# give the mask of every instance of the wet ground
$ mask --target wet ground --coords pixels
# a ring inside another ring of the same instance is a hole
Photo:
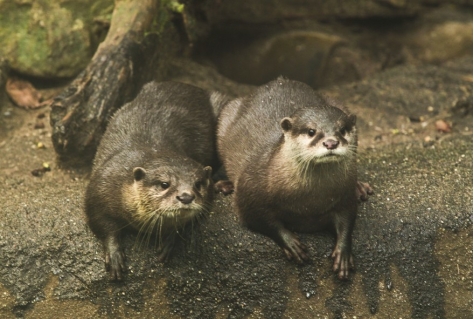
[[[2,206],[0,217],[0,318],[106,318],[110,317],[131,318],[472,318],[472,58],[468,57],[438,66],[404,66],[396,67],[358,82],[328,88],[324,92],[345,104],[358,115],[359,135],[359,177],[373,186],[375,193],[367,203],[361,204],[354,236],[355,271],[348,282],[340,282],[330,270],[333,238],[328,234],[301,235],[301,239],[309,248],[311,261],[302,267],[287,261],[276,245],[267,238],[243,229],[231,208],[231,197],[218,196],[212,214],[192,234],[192,239],[180,244],[171,260],[164,264],[158,263],[153,245],[139,248],[132,234],[126,238],[128,272],[123,283],[111,283],[106,278],[101,246],[86,226],[82,206],[84,190],[88,180],[87,170],[64,169],[58,165],[50,138],[49,108],[30,111],[18,109],[5,99],[0,106],[0,199]],[[249,89],[222,78],[210,68],[174,61],[181,70],[173,76],[178,80],[235,94]],[[441,119],[453,127],[450,133],[438,132],[435,123]],[[45,128],[34,129],[36,122],[44,122]],[[47,163],[52,170],[42,172],[43,163]],[[36,177],[31,172],[36,169],[43,173]]]

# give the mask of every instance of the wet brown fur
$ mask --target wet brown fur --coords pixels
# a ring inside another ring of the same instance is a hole
[[[218,122],[218,151],[227,173],[235,188],[234,204],[244,224],[251,229],[270,237],[283,249],[288,258],[301,262],[307,259],[306,248],[292,232],[315,232],[329,229],[335,231],[337,239],[333,254],[335,270],[341,278],[347,278],[352,264],[351,236],[356,217],[357,205],[356,187],[357,179],[356,158],[357,136],[354,117],[346,109],[323,97],[303,83],[280,78],[260,87],[252,95],[229,102],[220,112]],[[329,152],[328,156],[322,156],[323,152]],[[311,127],[315,132],[308,133]]]
[[[89,226],[94,233],[104,244],[106,267],[109,271],[111,279],[120,280],[125,269],[124,261],[125,257],[120,240],[123,230],[129,228],[137,230],[142,240],[148,241],[155,236],[158,240],[160,252],[159,258],[165,260],[172,249],[176,233],[199,218],[208,210],[212,195],[211,166],[216,165],[215,140],[215,118],[208,93],[196,87],[180,83],[169,82],[147,84],[133,101],[125,105],[113,116],[101,141],[95,159],[90,181],[86,191],[85,208]]]

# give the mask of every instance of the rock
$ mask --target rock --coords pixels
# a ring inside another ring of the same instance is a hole
[[[311,262],[302,266],[287,261],[279,248],[268,239],[241,226],[228,198],[217,196],[213,212],[195,231],[187,245],[180,243],[167,263],[159,264],[154,246],[137,242],[134,234],[125,238],[128,271],[123,284],[110,283],[105,272],[101,245],[88,229],[83,213],[83,198],[88,176],[84,172],[59,169],[53,164],[50,172],[39,178],[30,175],[31,170],[44,162],[53,163],[56,155],[50,140],[43,138],[46,148],[39,150],[32,148],[43,135],[30,127],[31,134],[14,134],[0,146],[0,191],[3,195],[0,224],[0,317],[50,318],[63,316],[65,309],[79,318],[125,317],[130,318],[311,318],[315,317],[370,318],[374,312],[379,318],[466,318],[472,314],[472,180],[466,177],[472,176],[472,112],[464,116],[469,130],[466,135],[458,128],[426,149],[414,139],[376,145],[372,148],[360,147],[359,177],[374,186],[375,194],[360,207],[353,239],[356,270],[348,282],[337,281],[330,268],[333,237],[323,234],[300,234],[301,240],[308,245]],[[340,101],[356,111],[362,127],[359,137],[362,145],[368,145],[372,139],[370,128],[363,125],[371,120],[385,132],[389,131],[394,114],[404,115],[406,111],[428,113],[425,101],[439,101],[432,109],[450,113],[453,100],[472,100],[472,83],[463,81],[463,75],[472,74],[472,58],[440,66],[399,66],[364,81],[333,88],[327,93],[336,94]],[[209,74],[209,88],[233,84],[192,65],[192,71],[181,70],[173,76],[203,84]],[[227,91],[236,92],[247,88],[238,86]]]
[[[371,183],[375,193],[367,203],[361,204],[353,238],[356,269],[348,282],[338,281],[330,269],[333,238],[324,234],[299,234],[302,241],[308,246],[311,262],[302,266],[286,261],[280,249],[268,239],[241,226],[228,197],[217,196],[212,212],[194,231],[187,244],[179,243],[169,261],[164,264],[158,262],[154,245],[138,242],[133,234],[124,238],[127,255],[127,274],[123,284],[108,282],[101,245],[88,229],[83,212],[84,191],[89,178],[86,171],[62,169],[51,164],[51,171],[39,177],[32,176],[30,171],[43,163],[55,163],[56,156],[51,139],[52,128],[33,129],[39,111],[15,112],[22,123],[0,141],[0,190],[2,201],[0,221],[0,318],[55,318],[70,313],[79,318],[121,317],[126,318],[360,318],[466,318],[472,315],[472,178],[472,56],[465,56],[435,65],[419,64],[401,65],[379,72],[358,73],[364,78],[352,83],[328,87],[321,91],[343,103],[358,115],[359,141],[359,179]],[[235,95],[249,92],[253,88],[222,78],[214,69],[179,59],[171,61],[162,59],[171,69],[160,74],[162,80],[178,80]],[[357,54],[351,57],[350,49],[360,42],[332,34],[330,38],[320,35],[305,38],[327,44],[319,51],[343,61],[327,62],[331,67],[360,65]],[[415,5],[418,1],[379,0],[375,2],[389,11]],[[451,133],[439,135],[433,125],[440,118],[453,124]],[[231,1],[217,1],[211,3],[232,6]],[[46,148],[36,148],[40,141]],[[436,4],[438,0],[423,0]]]
[[[472,56],[473,40],[473,32],[472,13],[465,10],[443,7],[427,14],[422,17],[411,31],[407,31],[404,40],[409,51],[414,59],[424,62],[433,63],[440,63],[455,58],[467,55]]]
[[[297,19],[323,19],[321,20],[356,18],[366,18],[381,17],[385,18],[402,17],[409,17],[422,12],[426,9],[426,5],[437,5],[445,3],[472,6],[472,2],[468,0],[413,0],[409,1],[401,0],[363,0],[359,1],[343,0],[337,1],[315,0],[303,0],[299,1],[289,0],[262,0],[258,1],[250,0],[232,1],[208,0],[203,7],[207,20],[213,25],[218,25],[225,28],[241,24],[258,24],[262,25]]]
[[[313,21],[286,22],[284,26],[270,25],[260,28],[250,24],[240,28],[222,30],[214,32],[206,43],[207,47],[200,51],[202,58],[211,60],[221,73],[237,82],[258,85],[264,84],[280,75],[307,83],[316,88],[324,87],[361,80],[380,71],[404,63],[441,63],[463,56],[472,56],[472,14],[461,9],[443,6],[435,9],[427,10],[414,19],[393,19],[389,21],[377,20],[370,22],[347,22],[344,26]]]
[[[30,76],[50,78],[72,77],[78,74],[88,63],[99,43],[103,38],[103,26],[107,27],[110,13],[112,12],[114,2],[110,0],[89,0],[60,2],[52,0],[46,1],[31,0],[27,1],[0,1],[0,10],[2,14],[0,21],[0,55],[7,59],[12,70]]]
[[[343,45],[344,41],[341,37],[326,32],[310,31],[289,31],[253,41],[250,45],[239,48],[226,50],[222,55],[215,58],[216,65],[222,74],[239,82],[260,85],[282,75],[292,79],[310,83],[313,87],[318,87],[324,84],[322,75],[326,66],[327,60],[331,58],[331,54],[336,46]]]
[[[159,75],[157,80],[164,81],[171,78],[175,81],[181,82],[197,86],[210,91],[219,91],[231,97],[237,97],[251,93],[255,87],[250,85],[241,84],[230,80],[217,71],[214,67],[202,65],[191,60],[182,58],[170,58],[162,63],[166,65],[164,74]]]
[[[377,145],[397,144],[404,142],[409,142],[421,144],[426,136],[438,136],[434,122],[441,119],[454,122],[453,130],[460,134],[467,134],[471,131],[472,105],[472,57],[468,56],[456,60],[444,66],[426,65],[421,66],[409,65],[395,67],[358,82],[320,90],[325,94],[344,102],[358,117],[358,133],[366,138],[359,141],[359,148],[371,148]],[[423,118],[423,122],[414,122],[409,119],[414,113]]]

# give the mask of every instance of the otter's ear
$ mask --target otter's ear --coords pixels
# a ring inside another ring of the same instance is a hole
[[[287,117],[286,117],[282,119],[280,123],[281,128],[286,132],[289,132],[287,131],[291,130],[292,126],[293,123],[291,118]]]
[[[143,168],[139,167],[135,167],[133,170],[133,173],[135,181],[139,181],[143,179],[144,178],[146,174],[146,170]]]
[[[349,121],[348,121],[353,128],[356,124],[356,122],[357,118],[355,114],[351,114],[350,116],[349,114]]]
[[[212,168],[211,166],[207,166],[203,168],[205,175],[206,180],[207,179],[210,179],[211,177],[212,172]]]
[[[213,184],[213,181],[211,177],[212,175],[212,168],[211,166],[207,166],[203,168],[204,172],[204,178],[203,180],[206,188]]]

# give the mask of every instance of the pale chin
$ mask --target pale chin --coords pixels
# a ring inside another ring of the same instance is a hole
[[[328,156],[321,156],[315,157],[314,161],[317,163],[324,163],[339,162],[343,160],[343,157],[339,155],[332,155]]]
[[[185,208],[183,204],[183,207],[175,207],[178,209],[173,209],[162,211],[163,216],[165,217],[172,218],[176,218],[178,215],[180,218],[184,218],[188,217],[189,218],[194,216],[197,215],[199,210],[197,208],[187,205]]]
[[[318,163],[334,162],[338,162],[344,160],[347,153],[345,149],[339,149],[335,151],[331,151],[317,152],[314,155],[314,161]]]

